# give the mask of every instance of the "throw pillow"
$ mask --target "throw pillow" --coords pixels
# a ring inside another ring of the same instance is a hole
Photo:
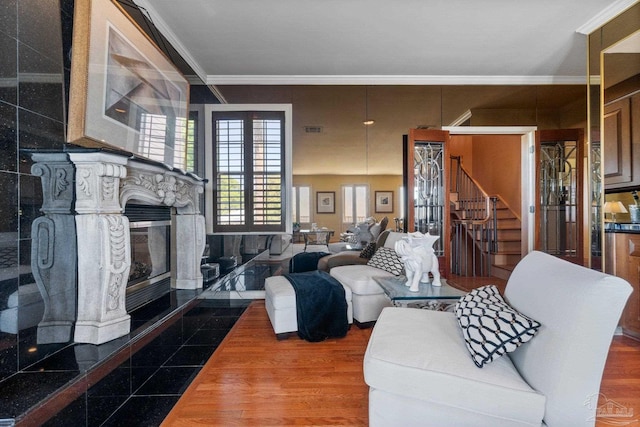
[[[403,274],[404,265],[393,248],[379,247],[372,257],[367,263],[367,265],[384,270],[397,276]]]
[[[371,259],[374,254],[376,250],[376,243],[374,242],[370,242],[361,252],[359,256],[361,258]]]
[[[455,306],[455,313],[473,361],[480,368],[508,352],[512,352],[524,343],[532,339],[540,327],[540,323],[520,313],[514,309],[503,299],[495,285],[488,285],[473,290],[461,298]]]

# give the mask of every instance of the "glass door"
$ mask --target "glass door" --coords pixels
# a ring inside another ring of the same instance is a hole
[[[441,273],[446,278],[450,268],[450,235],[449,222],[448,177],[447,163],[449,134],[447,131],[424,129],[411,129],[406,142],[405,153],[405,183],[407,190],[407,216],[406,227],[409,232],[419,231],[440,237],[433,247],[439,261]]]
[[[582,129],[571,129],[567,130],[547,130],[537,132],[536,148],[538,192],[536,214],[536,249],[571,261],[580,265],[584,264],[583,235],[583,155],[584,138]]]

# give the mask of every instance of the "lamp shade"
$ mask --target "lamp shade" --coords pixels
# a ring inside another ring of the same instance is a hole
[[[623,203],[619,201],[608,201],[610,202],[605,202],[604,207],[604,213],[609,213],[613,214],[620,213],[626,213],[628,212]]]

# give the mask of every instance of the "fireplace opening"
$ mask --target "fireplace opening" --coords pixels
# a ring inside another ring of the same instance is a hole
[[[128,312],[160,297],[171,291],[171,207],[149,206],[127,204],[125,211],[130,223],[131,265],[126,291],[126,306]]]

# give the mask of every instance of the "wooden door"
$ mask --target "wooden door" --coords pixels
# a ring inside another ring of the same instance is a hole
[[[405,144],[405,157],[404,178],[407,191],[406,199],[407,203],[407,220],[404,228],[409,232],[417,231],[434,235],[439,235],[440,239],[434,244],[434,249],[438,257],[440,271],[443,277],[447,278],[450,270],[450,256],[451,246],[450,237],[449,174],[449,160],[448,147],[449,135],[447,131],[424,129],[410,129]]]
[[[536,132],[536,194],[535,217],[535,245],[536,249],[581,265],[585,263],[583,243],[583,221],[584,137],[583,129],[567,129],[565,130],[546,130]]]

